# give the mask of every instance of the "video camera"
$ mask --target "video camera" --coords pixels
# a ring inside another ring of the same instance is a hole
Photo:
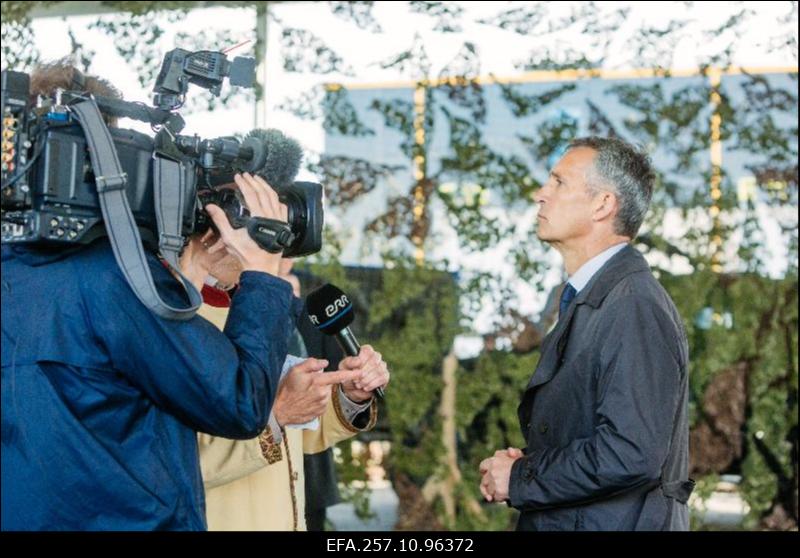
[[[255,75],[255,59],[239,57],[230,62],[222,52],[173,50],[166,54],[154,88],[153,107],[121,100],[89,96],[82,90],[57,91],[52,98],[35,101],[30,98],[30,77],[22,72],[2,71],[2,182],[0,188],[1,243],[86,244],[110,232],[99,194],[106,188],[122,188],[143,244],[150,249],[164,248],[166,238],[174,244],[213,225],[203,206],[214,202],[226,212],[234,228],[245,227],[263,249],[289,257],[311,255],[321,248],[323,217],[321,184],[294,181],[302,155],[299,145],[276,130],[253,130],[242,141],[234,137],[207,139],[179,134],[186,124],[176,111],[183,105],[190,82],[219,95],[223,81],[227,76],[231,84],[251,88]],[[149,123],[156,133],[154,137],[129,129],[107,128],[122,172],[111,181],[99,175],[91,159],[99,149],[81,124],[76,105],[91,100],[106,115],[131,118]],[[233,190],[220,189],[238,172],[249,172],[263,176],[288,207],[288,224],[251,216]],[[164,231],[161,221],[169,212],[178,224],[174,231]],[[176,171],[165,178],[162,170],[168,161]]]

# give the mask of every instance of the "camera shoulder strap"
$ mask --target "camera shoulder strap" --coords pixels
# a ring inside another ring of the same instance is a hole
[[[159,155],[155,155],[153,161],[154,206],[159,236],[159,250],[164,259],[175,269],[179,269],[179,258],[183,245],[182,225],[183,211],[187,190],[185,169],[182,163]]]
[[[94,100],[90,97],[69,106],[76,116],[86,136],[92,165],[95,173],[97,191],[105,225],[117,263],[137,298],[154,313],[166,319],[187,320],[193,317],[202,303],[201,295],[188,279],[177,270],[177,252],[168,252],[169,264],[180,280],[189,297],[190,306],[186,308],[174,308],[163,301],[156,288],[148,264],[137,226],[130,209],[125,189],[127,178],[121,167],[111,135]],[[177,217],[179,224],[182,217]]]

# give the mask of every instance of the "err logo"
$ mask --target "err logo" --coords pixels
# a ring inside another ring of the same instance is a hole
[[[346,295],[343,294],[337,299],[332,303],[326,306],[324,310],[325,314],[327,318],[331,318],[341,310],[345,309],[350,303]],[[310,315],[311,322],[315,325],[319,325],[319,321],[316,315]]]

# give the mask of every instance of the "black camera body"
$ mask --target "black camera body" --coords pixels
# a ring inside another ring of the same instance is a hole
[[[158,130],[154,138],[134,130],[109,128],[122,170],[126,176],[125,193],[143,243],[150,249],[158,248],[158,227],[154,202],[154,162],[158,156],[178,161],[183,174],[180,211],[181,234],[184,238],[207,229],[212,223],[203,207],[208,203],[215,203],[224,209],[234,227],[244,227],[252,219],[240,199],[221,186],[231,181],[234,173],[243,171],[270,176],[268,161],[301,156],[297,143],[272,130],[282,140],[269,142],[254,132],[242,141],[231,137],[208,139],[179,135],[184,120],[173,110],[181,105],[189,83],[195,83],[218,94],[223,78],[229,75],[233,84],[252,86],[253,64],[250,59],[237,58],[231,63],[220,53],[190,53],[176,48],[166,56],[155,87],[156,108],[112,99],[96,98],[98,106],[107,114],[147,121]],[[30,97],[30,77],[22,72],[2,71],[2,184],[0,188],[1,240],[6,243],[86,244],[106,234],[86,137],[69,110],[70,102],[87,97],[80,91],[60,92],[47,108],[35,107]],[[282,235],[283,241],[270,250],[291,257],[313,254],[321,248],[323,217],[321,184],[292,181],[299,165],[299,157],[289,178],[284,171],[278,184],[269,181],[289,208],[288,228],[292,235]]]
[[[2,243],[27,243],[36,242],[77,244],[87,244],[105,235],[93,170],[84,134],[79,125],[66,120],[60,121],[45,117],[41,122],[34,122],[35,128],[28,130],[26,135],[38,137],[32,148],[39,151],[29,170],[14,184],[6,187],[7,177],[3,175],[2,204]],[[150,248],[157,246],[156,235],[157,226],[154,208],[152,172],[154,144],[153,139],[145,134],[133,130],[110,128],[110,132],[113,138],[121,166],[127,176],[125,190],[131,210],[142,235],[143,242]],[[188,205],[184,208],[183,231],[186,236],[193,233],[197,209]],[[196,185],[196,167],[187,164],[186,185]],[[14,162],[12,168],[21,164]]]

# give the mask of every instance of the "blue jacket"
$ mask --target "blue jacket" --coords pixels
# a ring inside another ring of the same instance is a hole
[[[285,332],[290,330],[291,287],[285,281],[260,272],[244,272],[224,333],[199,316],[184,322],[163,320],[143,307],[123,278],[107,241],[99,241],[86,248],[60,253],[3,246],[2,259],[2,530],[202,530],[206,528],[203,492],[195,430],[229,438],[255,438],[268,420],[288,342]],[[160,293],[169,304],[187,306],[182,288],[154,256],[149,256],[151,271]]]

